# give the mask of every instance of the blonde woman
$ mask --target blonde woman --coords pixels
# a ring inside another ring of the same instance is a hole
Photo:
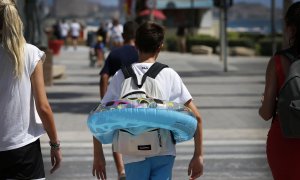
[[[39,138],[46,131],[50,139],[49,143],[51,147],[50,153],[52,164],[51,173],[55,171],[60,165],[62,157],[61,156],[60,144],[57,134],[52,111],[47,99],[44,86],[43,77],[42,61],[45,57],[44,52],[40,51],[37,47],[27,44],[23,36],[23,26],[21,21],[14,1],[10,0],[0,0],[0,163],[0,179],[44,179],[45,177],[43,162],[40,145]]]

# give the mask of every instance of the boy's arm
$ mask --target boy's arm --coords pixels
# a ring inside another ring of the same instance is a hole
[[[202,121],[200,113],[195,105],[192,101],[193,100],[189,100],[185,105],[192,110],[198,122],[196,131],[194,135],[194,153],[193,157],[190,162],[188,170],[188,175],[189,175],[191,180],[195,179],[199,177],[203,174],[203,154],[202,135]]]
[[[113,155],[115,164],[118,174],[118,179],[120,179],[120,178],[125,176],[125,170],[123,161],[122,156],[122,154],[115,152],[113,152]]]
[[[120,93],[120,87],[119,87],[121,84],[119,80],[117,80],[121,78],[121,81],[123,81],[119,73],[119,75],[116,74],[111,80],[109,84],[109,76],[110,78],[108,71],[103,71],[102,73],[101,71],[100,88],[100,95],[102,100],[106,98],[104,97],[109,97],[110,100],[115,99],[119,96]],[[119,153],[113,152],[113,156],[116,167],[118,174],[119,178],[125,176],[125,171],[121,153]],[[93,172],[95,171],[95,160],[100,158],[96,156],[98,156],[100,152],[99,147],[102,147],[101,143],[99,142],[94,138],[94,168]],[[96,167],[103,166],[103,164],[101,165],[98,164],[100,163],[96,163],[97,166]],[[109,58],[105,61],[108,62],[109,62]],[[109,65],[109,63],[106,63],[105,66]],[[115,92],[117,88],[119,91]],[[104,159],[104,158],[105,157],[101,158]],[[105,164],[105,159],[104,162]]]
[[[102,75],[101,73],[100,81],[100,85],[99,89],[100,91],[100,95],[101,99],[103,98],[107,90],[109,78],[109,74],[107,73],[103,73]]]
[[[105,180],[107,179],[106,172],[106,164],[104,155],[102,145],[102,143],[98,141],[94,136],[93,138],[94,157],[93,166],[93,171],[92,169],[93,176],[96,176],[97,178],[98,179]]]

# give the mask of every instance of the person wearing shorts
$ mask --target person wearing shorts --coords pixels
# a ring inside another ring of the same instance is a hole
[[[0,134],[0,179],[44,179],[45,175],[41,150],[39,138],[46,132],[50,140],[49,143],[51,147],[50,154],[52,165],[51,174],[60,167],[62,157],[60,147],[60,142],[56,130],[53,114],[47,98],[44,84],[43,71],[43,62],[45,59],[45,53],[33,45],[27,43],[23,35],[23,25],[15,4],[13,0],[0,0],[0,75]]]
[[[37,140],[35,141],[22,147],[16,149],[5,151],[1,151],[0,154],[1,163],[0,164],[0,179],[10,177],[8,178],[19,179],[44,179],[45,175],[43,161],[41,151],[40,142],[41,141]],[[25,162],[27,163],[22,163]]]
[[[178,74],[171,68],[163,68],[155,79],[158,83],[163,93],[162,100],[175,102],[183,104],[192,110],[197,120],[197,129],[194,136],[194,153],[187,169],[188,179],[193,180],[199,177],[203,174],[203,161],[202,138],[202,122],[200,114],[192,100],[192,97]],[[166,136],[166,150],[154,155],[147,156],[129,155],[122,154],[123,161],[125,165],[125,169],[126,179],[131,180],[172,180],[172,171],[176,153],[175,145],[170,134]],[[139,59],[138,63],[133,63],[131,66],[135,74],[144,75],[155,62],[163,45],[164,35],[164,28],[155,23],[148,22],[141,25],[137,30],[135,44],[139,53]],[[119,99],[120,95],[121,95],[122,85],[125,78],[122,70],[118,70],[111,80],[107,90],[101,102],[103,104],[113,100]],[[99,158],[98,168],[97,168],[95,173],[99,179],[106,179],[105,160],[101,143],[99,140],[99,144],[100,150],[97,151]]]
[[[72,42],[74,49],[75,50],[77,49],[78,41],[78,39],[80,35],[81,26],[80,25],[76,20],[77,19],[74,19],[70,26],[70,27]]]

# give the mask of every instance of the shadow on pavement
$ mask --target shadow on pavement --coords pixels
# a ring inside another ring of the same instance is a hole
[[[53,84],[56,86],[70,86],[68,85],[73,86],[71,85],[78,86],[97,86],[100,84],[97,82],[57,82]]]
[[[200,70],[198,71],[177,71],[177,72],[182,78],[187,77],[222,77],[230,77],[234,76],[243,77],[243,76],[247,77],[255,75],[256,76],[264,76],[265,74],[266,73],[249,72],[231,71],[227,72],[219,71],[210,71]]]
[[[67,102],[60,103],[56,103],[50,103],[52,110],[55,113],[65,113],[82,114],[87,114],[98,105],[99,105],[99,103],[93,102],[73,102],[65,103]]]
[[[53,92],[49,93],[48,91],[47,95],[48,99],[67,99],[78,98],[86,96],[92,96],[89,94],[80,93],[66,92]]]

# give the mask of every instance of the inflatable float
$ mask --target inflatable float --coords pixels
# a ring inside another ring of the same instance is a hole
[[[147,98],[131,98],[127,99],[122,99],[108,102],[104,104],[101,104],[90,113],[87,122],[87,124],[94,137],[96,137],[101,143],[106,144],[112,143],[114,135],[118,130],[122,129],[134,135],[138,135],[154,128],[160,128],[169,130],[172,132],[175,142],[177,143],[189,140],[193,137],[197,127],[197,121],[190,109],[183,105],[178,103],[162,101],[157,99]]]

